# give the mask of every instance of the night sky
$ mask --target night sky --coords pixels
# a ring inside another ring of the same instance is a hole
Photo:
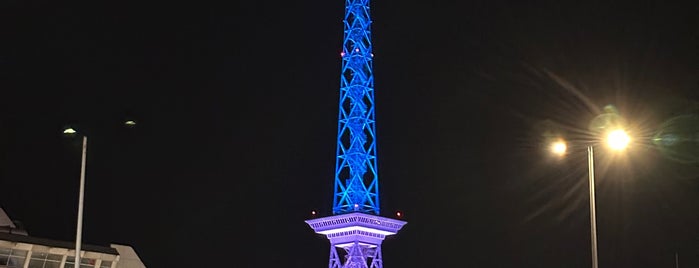
[[[314,209],[322,216],[330,215],[335,153],[344,1],[79,1],[6,0],[0,3],[0,84],[0,206],[34,236],[71,241],[75,235],[80,164],[80,141],[60,136],[63,126],[70,125],[89,136],[83,242],[100,245],[119,243],[133,246],[147,267],[327,267],[329,242],[303,223]],[[373,1],[372,5],[379,167],[383,216],[393,217],[399,209],[408,223],[398,235],[387,239],[383,246],[385,267],[590,267],[589,207],[585,142],[592,139],[587,125],[607,105],[614,105],[639,134],[625,156],[613,155],[601,148],[597,151],[597,207],[600,267],[674,267],[677,252],[681,267],[699,267],[699,162],[671,158],[650,143],[650,137],[669,119],[699,112],[699,7],[689,1],[549,1],[533,5],[518,1]],[[542,144],[551,133],[572,139],[566,159],[551,158]],[[122,126],[127,118],[138,122],[134,129]]]

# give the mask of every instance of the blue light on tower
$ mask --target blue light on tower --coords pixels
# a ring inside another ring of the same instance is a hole
[[[371,22],[369,14],[369,0],[347,0],[344,22],[344,36],[342,56],[342,71],[340,87],[340,101],[338,127],[337,154],[334,187],[333,214],[356,212],[379,214],[379,191],[376,154],[375,116],[373,68],[371,34]]]
[[[407,222],[380,216],[378,173],[377,167],[373,64],[371,37],[371,25],[369,0],[346,0],[344,23],[344,36],[342,56],[342,69],[340,93],[336,164],[334,183],[333,208],[333,216],[314,219],[305,221],[315,232],[326,236],[331,243],[329,262],[329,268],[383,268],[381,245],[386,236],[396,234]]]

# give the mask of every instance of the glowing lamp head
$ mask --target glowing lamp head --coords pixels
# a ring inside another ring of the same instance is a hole
[[[402,213],[399,211],[397,211],[396,214],[397,217],[402,217]]]
[[[608,133],[607,138],[607,142],[608,146],[614,150],[623,150],[627,147],[631,140],[627,133],[623,130],[618,129],[620,130],[614,130]]]
[[[561,156],[565,154],[567,150],[567,146],[565,142],[565,141],[560,140],[555,142],[550,145],[550,149],[553,154]]]
[[[315,210],[313,210],[312,212],[311,210],[311,215],[316,215],[317,214]]]
[[[136,122],[132,120],[128,120],[124,122],[124,126],[125,125],[129,127],[135,126],[136,124]]]
[[[77,133],[77,131],[72,128],[68,127],[70,128],[67,128],[63,130],[63,134],[65,134],[69,135]]]

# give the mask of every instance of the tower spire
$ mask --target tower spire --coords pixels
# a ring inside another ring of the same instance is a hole
[[[369,0],[345,0],[344,35],[342,57],[337,147],[332,216],[305,221],[315,232],[326,236],[330,241],[329,268],[383,268],[381,245],[385,237],[396,234],[406,222],[380,216],[378,173],[377,167],[373,63],[371,36],[371,25]]]
[[[376,155],[375,117],[372,43],[371,42],[371,25],[369,0],[346,0],[344,23],[344,36],[342,56],[342,71],[340,87],[340,97],[336,165],[334,187],[333,214],[356,212],[370,213],[378,215],[380,213],[378,177]]]

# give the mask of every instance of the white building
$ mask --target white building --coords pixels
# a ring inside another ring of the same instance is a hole
[[[75,241],[61,241],[29,236],[27,232],[18,228],[0,207],[0,268],[75,268]],[[146,268],[131,246],[113,244],[109,247],[81,244],[81,263],[79,268]]]

